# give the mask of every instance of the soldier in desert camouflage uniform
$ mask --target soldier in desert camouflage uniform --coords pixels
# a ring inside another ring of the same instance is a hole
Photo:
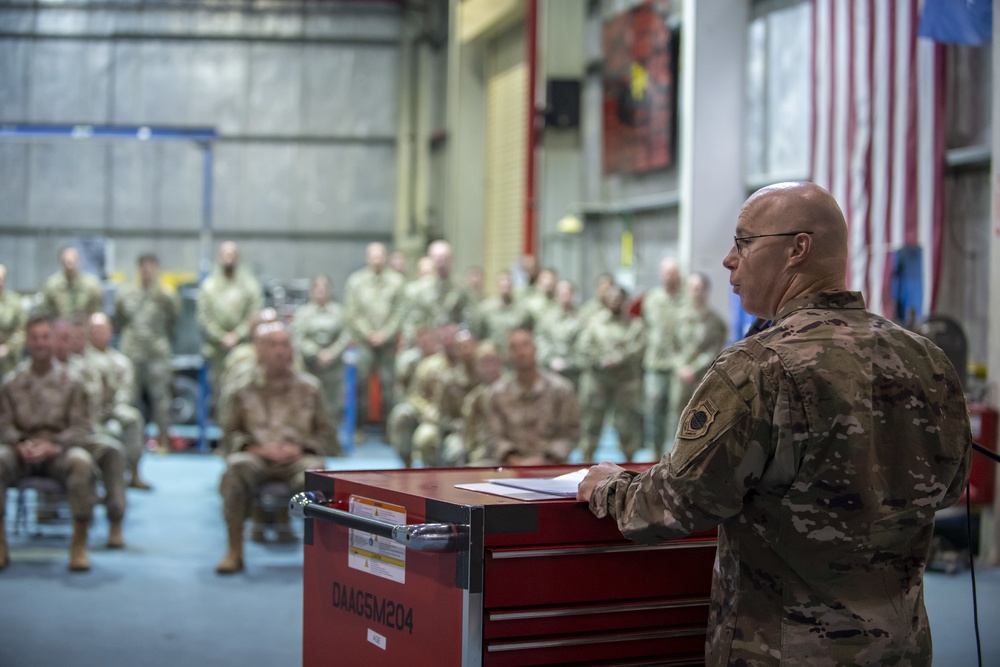
[[[4,265],[0,264],[0,381],[9,372],[15,368],[22,354],[24,341],[24,326],[27,316],[19,295],[6,289],[7,269]]]
[[[612,410],[614,425],[619,437],[619,447],[629,461],[642,445],[641,385],[642,379],[641,362],[646,343],[646,333],[641,319],[631,317],[625,307],[627,296],[621,287],[615,286],[610,289],[607,296],[607,309],[588,323],[578,338],[576,348],[583,372],[580,394],[583,435],[581,444],[585,463],[593,461],[606,415]]]
[[[169,451],[169,427],[173,374],[171,341],[179,312],[177,292],[159,282],[159,261],[155,255],[147,254],[138,258],[139,280],[122,286],[116,297],[115,304],[114,325],[121,334],[119,348],[132,362],[135,372],[133,404],[139,405],[142,392],[148,396],[153,421],[158,427],[158,451],[162,453]]]
[[[87,541],[96,490],[93,458],[84,447],[93,435],[85,391],[79,380],[54,358],[52,323],[46,317],[34,316],[26,324],[28,363],[10,375],[0,388],[0,570],[8,564],[8,553],[4,515],[8,487],[27,475],[44,475],[60,480],[66,487],[73,519],[73,534],[70,549],[69,570],[85,571],[90,569]],[[121,529],[119,516],[115,525],[119,538]],[[113,548],[123,545],[109,542]]]
[[[971,440],[968,414],[958,375],[945,355],[930,342],[866,310],[860,293],[846,291],[847,227],[839,207],[827,191],[807,182],[769,186],[751,196],[739,214],[735,243],[723,262],[747,313],[773,321],[773,327],[746,338],[722,353],[707,374],[681,419],[676,447],[664,460],[639,476],[606,462],[591,469],[577,493],[598,517],[613,516],[625,536],[648,543],[720,526],[707,643],[707,665],[931,665],[931,636],[923,600],[922,581],[931,546],[935,511],[955,502],[968,482]]]
[[[268,322],[256,326],[258,367],[252,379],[234,393],[224,428],[224,436],[229,454],[226,459],[227,466],[220,483],[224,516],[227,525],[228,551],[215,569],[220,574],[231,574],[243,570],[243,526],[250,513],[253,491],[268,479],[286,482],[295,490],[302,490],[306,470],[324,467],[324,453],[336,454],[340,451],[319,384],[312,376],[294,372],[291,335],[281,322]]]
[[[565,463],[580,438],[580,416],[576,395],[570,382],[556,373],[539,368],[536,359],[536,349],[532,332],[524,329],[516,329],[509,333],[509,347],[513,372],[505,375],[488,388],[486,400],[489,420],[490,458],[503,465],[537,465]]]
[[[330,280],[324,276],[314,276],[310,290],[310,302],[299,308],[295,314],[293,329],[296,346],[302,355],[306,370],[320,380],[330,417],[336,425],[343,421],[344,405],[344,364],[342,356],[351,341],[343,308],[340,304],[330,300],[331,292]]]
[[[416,329],[423,326],[438,327],[446,323],[461,323],[465,315],[468,298],[464,289],[451,278],[452,251],[450,244],[442,240],[437,240],[428,247],[428,254],[434,270],[431,274],[422,276],[408,286],[404,306],[406,310],[405,319],[407,323],[405,333],[408,340],[412,341]]]
[[[511,274],[507,271],[501,271],[497,276],[498,295],[484,300],[477,314],[474,329],[477,337],[493,341],[500,351],[505,358],[509,332],[516,328],[530,328],[534,320],[524,301],[516,298]]]
[[[248,323],[251,316],[263,308],[263,296],[260,284],[250,273],[239,266],[239,251],[236,243],[229,241],[220,244],[218,266],[200,285],[196,311],[197,319],[203,338],[202,353],[209,367],[212,390],[218,398],[220,391],[220,379],[226,357],[233,348],[250,338]]]
[[[688,294],[688,304],[681,314],[677,327],[677,337],[678,345],[677,366],[673,374],[673,386],[670,393],[671,414],[680,414],[687,405],[697,386],[721,350],[725,347],[728,328],[724,320],[710,308],[707,301],[709,285],[708,278],[699,272],[690,275],[687,282]]]
[[[103,310],[103,294],[100,281],[91,275],[79,271],[80,255],[78,248],[70,246],[60,250],[59,257],[62,269],[50,276],[43,288],[39,310],[54,318],[65,317],[78,313],[90,314]]]
[[[461,433],[453,433],[445,438],[444,449],[444,460],[451,465],[474,465],[478,466],[497,465],[490,457],[490,447],[492,443],[489,426],[489,410],[486,402],[487,392],[491,384],[500,378],[503,371],[503,363],[496,346],[492,341],[482,341],[477,345],[475,353],[475,373],[478,383],[465,398],[462,407],[462,417],[463,427]]]
[[[96,313],[89,317],[89,345],[85,353],[86,362],[98,368],[104,377],[104,393],[99,420],[108,433],[120,441],[124,449],[130,487],[146,491],[151,488],[140,476],[138,468],[140,459],[144,451],[145,437],[145,421],[140,411],[131,404],[134,388],[134,371],[131,361],[124,354],[110,346],[113,333],[109,318],[103,313]]]
[[[661,285],[648,291],[642,300],[642,314],[647,326],[648,343],[643,362],[644,375],[643,384],[645,428],[648,446],[653,449],[657,459],[664,453],[667,435],[672,435],[672,429],[676,422],[676,416],[671,410],[672,404],[670,392],[673,386],[680,345],[677,333],[681,316],[687,305],[678,263],[670,256],[660,261]]]
[[[377,372],[381,389],[383,414],[388,414],[395,402],[393,391],[397,341],[401,326],[404,277],[386,267],[386,247],[380,243],[371,243],[366,250],[366,267],[351,274],[348,278],[345,289],[346,316],[350,332],[358,348],[358,419],[360,424],[369,417],[369,379],[373,370]]]
[[[580,370],[578,356],[575,349],[577,339],[582,329],[583,323],[580,319],[574,303],[574,286],[570,281],[560,280],[556,288],[557,308],[548,314],[536,327],[537,335],[538,360],[542,367],[558,373],[569,379],[575,388],[579,386]]]

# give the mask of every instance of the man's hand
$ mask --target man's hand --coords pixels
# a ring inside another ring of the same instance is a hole
[[[382,347],[387,341],[387,336],[381,331],[373,331],[367,338],[369,345],[375,348]]]
[[[322,368],[326,367],[333,361],[334,357],[333,352],[330,348],[320,350],[317,354],[317,360]]]
[[[238,335],[234,332],[228,332],[223,335],[221,339],[221,343],[226,350],[230,350],[235,347],[239,343],[239,339]]]
[[[50,441],[44,440],[27,439],[17,444],[17,450],[18,454],[23,461],[28,464],[38,464],[46,461],[56,456],[60,453],[60,449]]]
[[[624,471],[625,469],[611,462],[604,461],[590,468],[585,477],[579,484],[577,494],[577,500],[588,503],[597,485],[606,478]]]
[[[303,450],[301,446],[297,444],[284,441],[276,441],[251,445],[245,448],[246,450],[276,464],[283,464],[296,460],[302,456]]]
[[[678,371],[678,377],[684,384],[689,385],[694,384],[696,377],[694,369],[690,366],[683,366]]]

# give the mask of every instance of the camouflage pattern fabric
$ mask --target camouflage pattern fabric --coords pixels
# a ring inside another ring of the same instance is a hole
[[[5,290],[0,294],[0,346],[6,346],[6,353],[0,357],[0,379],[15,368],[23,352],[25,336],[25,326],[27,315],[23,307],[20,296],[16,293]]]
[[[570,382],[556,373],[539,369],[536,381],[529,390],[524,390],[513,373],[506,374],[489,387],[486,398],[487,412],[489,419],[489,458],[502,463],[508,455],[515,454],[525,457],[542,456],[553,463],[564,463],[580,439],[580,413],[575,393]]]
[[[956,502],[969,477],[971,437],[967,408],[957,374],[945,355],[929,341],[865,310],[860,293],[832,292],[798,297],[782,307],[772,327],[723,351],[697,390],[682,419],[674,452],[643,474],[621,473],[599,482],[589,504],[596,517],[613,516],[625,537],[645,542],[658,542],[719,525],[719,543],[707,640],[707,665],[931,665],[931,637],[923,602],[922,577],[929,556],[935,511]]]
[[[66,317],[80,312],[91,314],[103,311],[103,293],[100,281],[94,276],[80,272],[71,283],[63,271],[52,274],[43,287],[40,309],[52,317]]]

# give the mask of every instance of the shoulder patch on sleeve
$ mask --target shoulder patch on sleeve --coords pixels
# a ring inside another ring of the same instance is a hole
[[[711,399],[705,398],[693,406],[688,408],[681,420],[678,436],[683,439],[697,439],[707,435],[719,411]]]

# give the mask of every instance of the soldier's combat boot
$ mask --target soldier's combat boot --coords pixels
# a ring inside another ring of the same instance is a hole
[[[125,547],[125,545],[122,533],[122,524],[121,520],[110,522],[108,537],[106,545],[109,549],[121,549]]]
[[[70,571],[79,572],[90,570],[90,564],[87,546],[89,523],[87,520],[74,520],[73,525],[73,532],[70,549],[69,568]]]
[[[222,575],[233,574],[242,571],[244,567],[243,562],[243,526],[242,521],[238,523],[234,523],[227,522],[228,549],[224,557],[216,567],[216,573]]]

